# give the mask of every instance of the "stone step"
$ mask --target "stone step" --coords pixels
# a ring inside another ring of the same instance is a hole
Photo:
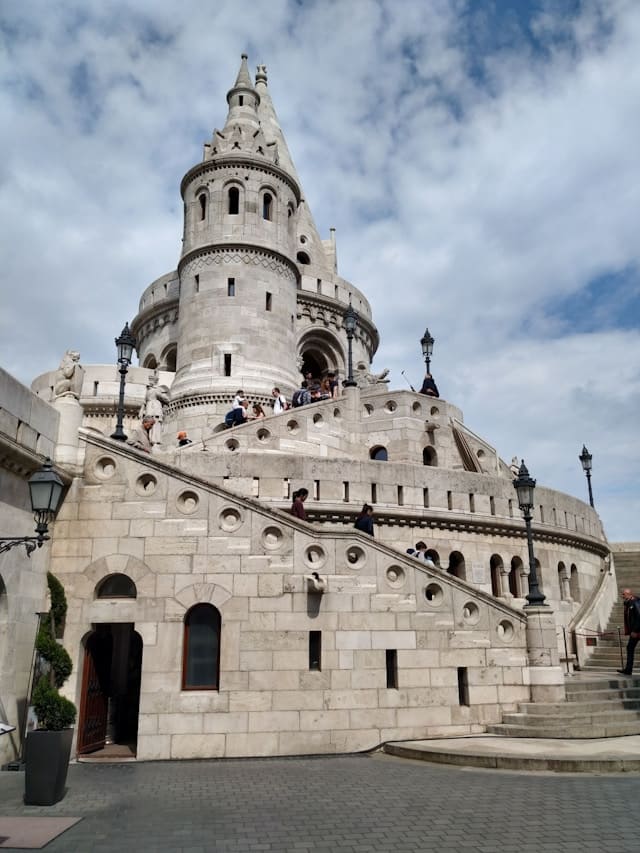
[[[590,697],[587,701],[556,703],[528,703],[518,704],[519,712],[531,716],[545,716],[566,717],[578,714],[591,714],[601,712],[610,712],[615,709],[632,711],[636,710],[640,713],[640,690],[637,697],[621,699],[617,696],[592,701]]]
[[[530,726],[495,724],[487,726],[488,733],[497,734],[510,737],[563,739],[581,739],[604,738],[631,735],[640,735],[640,718],[633,721],[618,723],[613,722],[579,726],[567,725]]]
[[[607,672],[603,672],[603,677],[598,678],[594,677],[589,677],[592,673],[586,673],[586,678],[582,675],[574,680],[567,680],[565,683],[565,689],[567,697],[586,692],[590,694],[595,691],[610,691],[636,689],[640,688],[640,677],[635,675],[631,676],[626,676],[615,672],[611,673]]]
[[[508,713],[503,716],[503,725],[521,726],[534,729],[554,727],[556,725],[575,728],[605,726],[611,724],[637,724],[640,732],[640,713],[632,710],[618,710],[616,705],[609,711],[600,711],[588,714],[583,708],[579,708],[571,715],[555,716],[551,715],[519,713]]]

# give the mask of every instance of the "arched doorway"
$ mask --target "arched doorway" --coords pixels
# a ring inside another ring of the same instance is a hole
[[[131,623],[108,623],[97,625],[84,641],[84,658],[78,729],[77,753],[81,755],[107,749],[115,758],[136,754],[143,642]]]

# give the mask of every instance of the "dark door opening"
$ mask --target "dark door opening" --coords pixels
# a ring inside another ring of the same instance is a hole
[[[78,732],[77,753],[82,755],[119,745],[134,756],[136,751],[142,658],[142,640],[130,623],[109,623],[96,625],[95,629],[86,640]]]

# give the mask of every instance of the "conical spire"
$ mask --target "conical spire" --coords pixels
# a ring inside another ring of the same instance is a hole
[[[258,117],[267,140],[271,143],[275,143],[277,150],[277,164],[290,174],[300,186],[300,182],[275,111],[267,86],[267,71],[265,65],[258,65],[256,75],[256,91],[259,96]]]
[[[230,91],[227,96],[228,102],[230,94],[237,88],[247,88],[253,91],[253,85],[248,67],[248,55],[244,53],[241,56],[241,64],[234,87]]]

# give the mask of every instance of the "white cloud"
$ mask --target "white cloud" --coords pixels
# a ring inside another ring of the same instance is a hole
[[[500,33],[493,32],[487,7],[461,2],[308,2],[219,0],[215,5],[165,2],[48,4],[29,0],[3,16],[9,57],[0,79],[1,115],[0,214],[5,245],[0,323],[0,363],[25,382],[56,365],[67,346],[79,348],[86,363],[113,360],[113,338],[135,314],[142,289],[177,263],[182,226],[179,180],[201,156],[201,144],[226,117],[225,93],[234,81],[241,50],[268,66],[270,90],[312,210],[323,234],[337,225],[340,271],[368,294],[383,339],[376,365],[391,367],[394,384],[402,386],[401,368],[417,383],[421,373],[420,337],[428,324],[437,342],[433,367],[444,395],[463,408],[469,425],[495,443],[503,456],[524,455],[538,481],[580,495],[586,491],[577,456],[584,440],[594,454],[595,497],[612,538],[638,539],[637,452],[639,330],[610,326],[616,311],[598,308],[608,327],[585,335],[583,316],[558,314],[556,297],[573,295],[578,306],[590,281],[603,273],[627,268],[637,301],[640,260],[636,233],[640,203],[640,171],[637,163],[640,11],[633,2],[585,2],[576,18],[563,17],[553,2],[532,22],[543,51],[523,39],[515,13],[505,17]]]

